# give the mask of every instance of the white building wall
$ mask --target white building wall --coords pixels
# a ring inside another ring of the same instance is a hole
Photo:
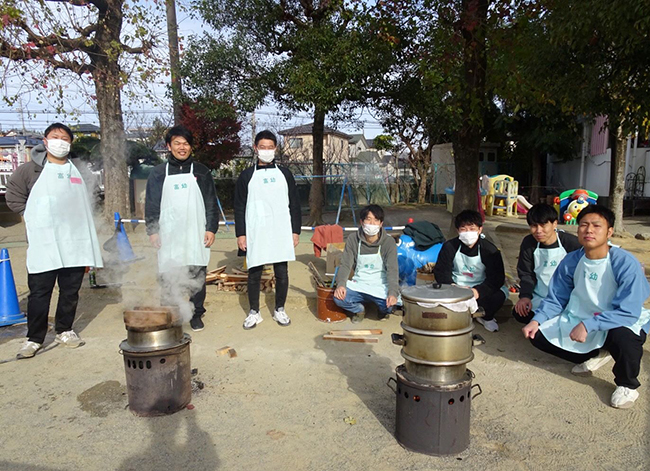
[[[584,188],[594,192],[601,196],[609,196],[609,187],[611,163],[611,149],[607,149],[606,153],[596,156],[587,155],[585,159],[584,168]],[[547,161],[547,186],[555,187],[560,192],[571,189],[579,188],[581,160],[580,158],[565,162],[559,161],[549,158]]]

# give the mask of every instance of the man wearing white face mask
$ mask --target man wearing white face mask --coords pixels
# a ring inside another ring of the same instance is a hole
[[[54,286],[58,281],[59,293],[55,321],[55,342],[71,348],[81,347],[84,343],[72,329],[78,303],[79,293],[86,266],[103,267],[102,259],[92,214],[88,188],[89,182],[87,167],[68,157],[74,134],[68,127],[60,123],[54,123],[45,130],[43,143],[31,149],[32,160],[20,166],[12,176],[7,186],[6,202],[11,210],[23,214],[28,241],[27,258],[28,283],[30,291],[27,310],[28,324],[27,340],[17,355],[19,359],[33,357],[42,346],[46,336],[49,307]]]
[[[360,217],[362,225],[358,232],[351,235],[347,238],[336,280],[337,287],[334,294],[334,302],[340,307],[352,314],[351,319],[353,323],[361,322],[365,315],[365,304],[373,303],[378,307],[380,320],[387,318],[396,303],[399,292],[398,276],[397,248],[394,239],[383,231],[384,211],[379,205],[369,205],[361,210]],[[353,268],[354,272],[352,279],[348,279]]]
[[[263,320],[259,309],[260,282],[264,265],[273,264],[276,281],[276,297],[273,318],[280,326],[288,326],[291,321],[284,308],[289,286],[288,271],[288,261],[295,260],[294,248],[298,243],[301,230],[301,213],[299,197],[293,176],[289,170],[274,163],[277,139],[271,131],[265,130],[256,135],[254,148],[257,155],[256,164],[241,173],[236,183],[234,203],[235,225],[239,255],[246,255],[248,271],[248,297],[250,309],[243,325],[244,329],[252,329]]]
[[[437,282],[447,284],[454,284],[472,289],[473,294],[480,308],[484,309],[484,317],[476,319],[490,332],[498,331],[498,325],[494,318],[495,313],[501,308],[507,297],[507,290],[504,285],[505,279],[505,274],[503,262],[499,249],[482,235],[482,217],[477,211],[465,210],[457,215],[454,222],[459,236],[444,243],[439,254],[434,271],[434,275]]]

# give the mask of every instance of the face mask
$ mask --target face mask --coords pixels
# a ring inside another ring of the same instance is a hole
[[[462,243],[469,247],[473,246],[478,240],[479,238],[479,233],[476,231],[467,231],[459,234],[459,238]]]
[[[59,139],[48,139],[46,147],[50,154],[57,158],[64,158],[69,154],[70,150],[71,144],[63,140]]]
[[[258,152],[258,156],[261,161],[265,163],[269,163],[274,160],[275,154],[275,150],[259,149]]]
[[[366,235],[370,236],[374,236],[378,234],[381,226],[379,225],[364,224],[363,226],[363,230]]]

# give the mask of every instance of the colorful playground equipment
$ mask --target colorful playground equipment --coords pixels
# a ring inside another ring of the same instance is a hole
[[[558,197],[555,198],[555,207],[558,212],[560,220],[569,225],[575,225],[579,212],[590,204],[596,204],[598,197],[597,193],[584,189],[572,189],[561,193]]]
[[[488,216],[499,215],[516,217],[517,213],[518,189],[518,182],[512,176],[506,175],[497,175],[489,177],[489,183],[485,206],[486,212]]]

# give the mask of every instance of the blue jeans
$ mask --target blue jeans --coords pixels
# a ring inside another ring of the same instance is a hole
[[[334,297],[335,304],[345,310],[354,314],[357,314],[365,310],[363,303],[373,303],[377,305],[380,315],[384,316],[388,314],[392,311],[392,307],[386,307],[386,299],[379,298],[368,294],[359,292],[346,288],[346,295],[344,301]]]

